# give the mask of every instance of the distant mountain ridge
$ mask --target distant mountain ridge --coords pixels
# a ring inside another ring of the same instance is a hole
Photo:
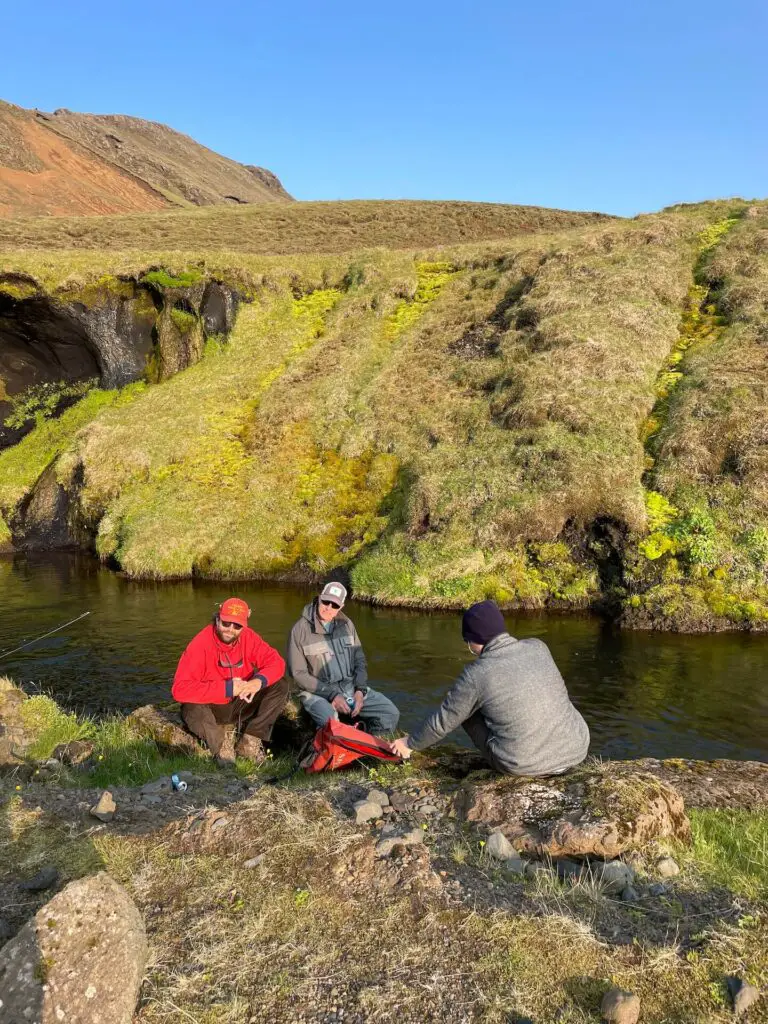
[[[217,153],[165,125],[125,115],[97,115],[77,113],[61,108],[51,113],[31,111],[0,100],[0,216],[77,215],[161,211],[168,208],[284,202],[292,199],[273,172],[261,167],[241,164]]]

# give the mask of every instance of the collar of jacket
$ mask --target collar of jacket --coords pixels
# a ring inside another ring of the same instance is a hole
[[[502,648],[512,644],[518,642],[516,638],[507,633],[502,633],[495,637],[485,645],[479,657],[481,657],[487,653],[492,653]]]

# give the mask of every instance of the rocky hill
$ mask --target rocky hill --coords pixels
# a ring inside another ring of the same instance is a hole
[[[77,215],[156,211],[175,207],[284,202],[291,199],[274,174],[262,168],[242,165],[212,151],[167,126],[128,116],[79,114],[61,108],[52,113],[28,110],[0,101],[0,217],[48,215]]]

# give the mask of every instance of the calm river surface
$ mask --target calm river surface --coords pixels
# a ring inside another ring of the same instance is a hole
[[[124,580],[83,555],[41,559],[0,559],[0,651],[7,650],[88,610],[91,616],[23,652],[0,658],[0,670],[31,689],[38,688],[70,706],[96,713],[117,709],[126,711],[169,694],[169,686],[179,655],[190,638],[210,619],[218,602],[233,592],[247,599],[253,609],[252,625],[280,651],[310,592],[276,585],[192,582],[141,584]],[[741,635],[684,636],[644,633],[619,633],[591,617],[507,614],[508,630],[518,637],[537,636],[547,641],[565,678],[572,698],[591,725],[593,754],[609,757],[638,756],[768,759],[768,637]],[[347,609],[356,624],[368,657],[371,683],[391,696],[401,709],[405,729],[438,701],[469,656],[461,641],[458,615],[373,608],[352,603]],[[451,738],[463,743],[460,732]]]

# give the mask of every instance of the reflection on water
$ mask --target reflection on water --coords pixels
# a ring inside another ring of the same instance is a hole
[[[25,651],[0,660],[0,672],[26,684],[34,683],[67,704],[96,712],[112,709],[127,710],[169,694],[169,683],[182,648],[232,590],[247,599],[254,610],[252,624],[268,641],[283,651],[287,635],[310,594],[295,588],[253,583],[232,585],[195,581],[149,585],[126,581],[83,555],[41,559],[0,560],[0,650],[6,650],[89,609],[91,616]],[[668,634],[620,633],[589,617],[513,614],[507,616],[508,629],[518,637],[539,636],[547,641],[566,680],[573,699],[588,720],[592,733],[592,753],[608,757],[629,756],[729,757],[768,760],[768,638],[743,635],[680,636]],[[401,723],[406,729],[438,701],[468,656],[460,637],[458,616],[373,608],[353,604],[349,607],[368,655],[371,683],[389,694],[402,709]]]

